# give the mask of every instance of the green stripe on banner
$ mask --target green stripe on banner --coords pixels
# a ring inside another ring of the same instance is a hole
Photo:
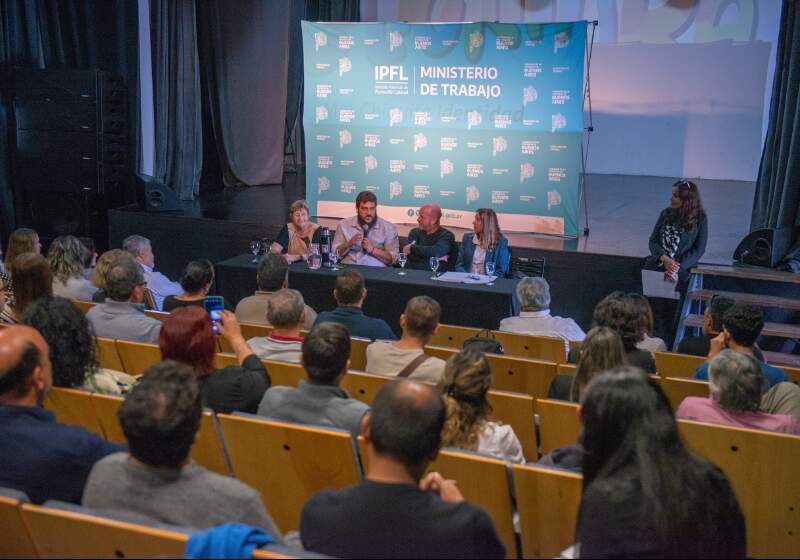
[[[379,197],[379,214],[395,222],[415,223],[415,211],[423,204],[436,203],[445,210],[443,224],[470,228],[474,209],[490,206],[499,214],[502,230],[577,235],[583,123],[583,83],[587,21],[545,24],[499,24],[495,23],[437,24],[374,23],[338,24],[303,22],[305,90],[303,119],[307,162],[307,198],[314,214],[339,218],[353,214],[356,193],[371,189]]]

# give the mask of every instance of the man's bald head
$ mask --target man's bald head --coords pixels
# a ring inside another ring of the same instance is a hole
[[[22,404],[35,405],[41,402],[52,381],[52,371],[47,343],[38,331],[28,326],[19,325],[3,328],[0,332],[0,402],[18,401]]]
[[[433,233],[439,228],[442,212],[441,208],[435,204],[426,204],[420,208],[418,219],[418,224],[421,230],[429,234]]]
[[[440,394],[431,386],[408,380],[397,380],[384,385],[378,393],[373,403],[369,419],[370,432],[369,436],[376,453],[390,457],[402,463],[411,471],[421,473],[428,462],[435,458],[441,444],[441,433],[445,420],[445,407]]]

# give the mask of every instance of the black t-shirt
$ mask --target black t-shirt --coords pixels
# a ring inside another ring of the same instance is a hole
[[[412,229],[409,233],[408,238],[409,243],[416,242],[412,247],[405,267],[415,269],[430,270],[429,265],[429,259],[433,256],[439,257],[448,256],[448,263],[444,266],[440,266],[440,269],[451,270],[455,267],[455,260],[458,252],[453,250],[456,246],[454,234],[448,230],[440,227],[437,231],[430,235],[417,228]]]
[[[360,484],[340,491],[324,490],[312,497],[303,508],[300,531],[303,545],[306,550],[342,558],[504,558],[505,550],[495,531],[493,523],[484,510],[467,502],[455,504],[443,502],[436,494],[424,492],[409,484],[387,484],[366,480]]]
[[[204,299],[194,300],[179,300],[176,296],[170,295],[165,298],[162,306],[162,310],[168,313],[177,308],[184,307],[197,306],[205,309]],[[234,309],[227,301],[223,299],[223,305],[225,310],[233,311]]]
[[[217,413],[229,414],[238,411],[255,414],[265,392],[270,387],[271,382],[267,369],[255,354],[247,357],[241,365],[230,366],[212,371],[209,375],[202,378],[201,383],[204,405],[212,409]]]
[[[275,241],[277,243],[282,247],[281,253],[285,254],[287,251],[289,243],[288,223],[280,230]],[[318,227],[314,232],[310,241],[312,243],[320,243],[320,239],[322,228]],[[331,239],[333,236],[333,232],[331,232]]]

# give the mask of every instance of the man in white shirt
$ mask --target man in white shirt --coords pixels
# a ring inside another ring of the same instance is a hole
[[[267,319],[274,328],[268,337],[255,337],[250,339],[246,342],[259,358],[296,363],[300,363],[303,339],[299,336],[305,320],[304,301],[299,291],[285,288],[273,293],[267,304]]]
[[[136,235],[132,235],[124,239],[122,249],[132,254],[136,261],[141,265],[144,275],[146,286],[150,291],[154,300],[156,310],[162,310],[164,299],[170,295],[178,295],[184,292],[178,282],[171,281],[170,279],[161,273],[154,270],[154,256],[150,240],[142,236]]]
[[[521,309],[520,315],[503,319],[500,323],[499,330],[524,334],[554,337],[563,339],[565,344],[565,353],[569,353],[569,341],[583,341],[586,335],[573,319],[551,316],[550,311],[551,299],[549,285],[545,279],[538,277],[525,277],[517,284],[516,293]]]
[[[362,191],[356,198],[357,215],[340,221],[333,242],[333,247],[338,250],[344,264],[354,264],[379,267],[390,266],[396,261],[399,250],[399,239],[395,226],[389,222],[377,217],[377,198],[372,191]]]
[[[404,313],[400,317],[400,323],[403,333],[401,339],[397,341],[378,340],[368,345],[366,353],[367,361],[365,370],[369,373],[407,377],[417,380],[438,383],[444,376],[445,360],[425,355],[424,348],[432,336],[438,331],[441,312],[441,306],[429,296],[418,296],[409,300]]]

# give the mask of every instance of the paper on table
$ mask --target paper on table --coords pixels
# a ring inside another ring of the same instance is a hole
[[[496,277],[492,276],[459,272],[447,272],[436,278],[438,281],[469,284],[487,284],[496,280]]]
[[[642,283],[644,295],[650,297],[657,297],[671,299],[679,299],[680,295],[675,289],[677,285],[664,279],[664,272],[648,270],[642,270]]]

